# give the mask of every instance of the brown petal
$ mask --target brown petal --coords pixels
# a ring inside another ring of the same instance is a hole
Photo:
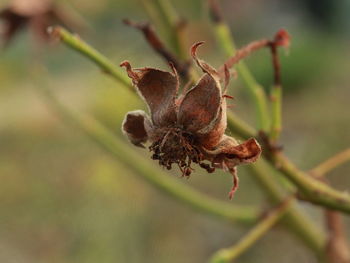
[[[144,147],[143,145],[147,140],[148,139],[147,128],[150,124],[148,117],[144,111],[137,110],[137,111],[128,112],[126,115],[122,124],[122,129],[123,133],[127,136],[130,141],[130,142],[139,147]]]
[[[210,147],[217,144],[220,140],[226,128],[226,107],[222,107],[222,101],[221,89],[217,72],[208,64],[198,58],[196,54],[198,47],[204,43],[200,42],[193,45],[191,49],[191,55],[201,69],[206,73],[199,81],[196,86],[189,90],[185,95],[180,105],[178,115],[178,123],[184,126],[184,128],[191,132],[196,132],[201,138],[199,139],[205,143],[204,147]]]
[[[218,116],[215,121],[212,125],[208,127],[207,131],[204,131],[203,129],[199,132],[197,132],[200,144],[205,148],[210,150],[211,149],[218,145],[220,141],[221,141],[224,134],[227,126],[226,113],[226,102],[223,98],[221,108]]]
[[[165,126],[176,123],[175,100],[179,84],[176,74],[171,73],[152,68],[132,69],[129,62],[125,61],[120,65],[126,67],[128,75],[132,80],[134,85],[137,89],[148,105],[150,110],[153,123],[157,126]]]
[[[261,148],[257,141],[253,138],[252,138],[232,148],[228,148],[225,152],[226,158],[231,159],[236,158],[240,159],[241,163],[251,163],[256,161],[259,157],[261,153]]]
[[[237,165],[241,163],[251,163],[256,161],[259,157],[261,153],[261,148],[257,141],[253,138],[246,141],[239,145],[232,137],[224,136],[222,141],[216,148],[215,150],[211,151],[206,151],[212,155],[220,155],[225,157],[226,164]]]
[[[210,74],[205,74],[193,88],[188,91],[183,99],[181,104],[179,108],[178,117],[178,123],[184,126],[185,129],[191,132],[197,132],[202,130],[202,132],[210,132],[210,130],[214,125],[219,114],[222,99],[221,92],[220,88],[214,78]]]
[[[202,60],[197,57],[197,51],[198,47],[205,43],[203,42],[196,42],[191,48],[191,55],[192,57],[200,68],[202,69],[204,73],[206,73],[212,76],[215,80],[219,81],[220,79],[218,74],[216,70],[211,66]]]

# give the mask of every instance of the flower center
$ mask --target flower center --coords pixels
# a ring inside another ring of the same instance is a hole
[[[191,134],[182,130],[179,128],[169,128],[161,135],[159,140],[156,141],[148,148],[153,152],[152,159],[159,160],[159,164],[166,167],[169,171],[172,167],[172,164],[177,164],[179,168],[182,172],[182,176],[189,176],[194,169],[190,167],[192,163],[198,163],[201,167],[205,169],[210,173],[216,169],[207,164],[203,162],[204,157],[196,143],[195,137]]]

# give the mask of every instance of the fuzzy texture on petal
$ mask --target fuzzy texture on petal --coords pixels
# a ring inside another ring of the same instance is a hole
[[[120,65],[126,67],[128,75],[132,80],[134,85],[149,107],[153,124],[160,127],[163,126],[167,126],[176,123],[176,111],[175,100],[177,93],[179,84],[176,75],[169,72],[162,71],[157,69],[149,68],[135,69],[133,70],[128,62],[124,62]]]
[[[135,145],[140,147],[144,147],[143,145],[148,139],[147,127],[149,120],[147,115],[144,111],[136,110],[137,111],[128,112],[125,117],[122,124],[122,129],[123,133],[127,136],[131,143]]]
[[[213,158],[213,162],[223,164],[230,168],[240,164],[249,163],[255,162],[259,157],[261,153],[261,148],[257,141],[253,138],[246,141],[239,145],[236,140],[231,137],[224,135],[222,140],[218,146],[214,150],[210,151],[205,151]]]
[[[178,115],[178,123],[190,132],[194,132],[198,137],[200,144],[205,148],[210,149],[219,143],[223,135],[226,128],[226,106],[225,99],[223,99],[218,75],[215,69],[208,64],[197,57],[197,48],[204,42],[200,42],[193,45],[191,49],[191,54],[193,58],[205,74],[199,81],[196,86],[186,93],[180,105]]]
[[[179,108],[178,117],[178,124],[183,126],[187,131],[194,133],[200,131],[205,132],[209,132],[213,126],[216,120],[219,113],[222,98],[221,91],[213,77],[206,73],[200,80],[195,87],[188,91],[183,99],[181,104]],[[203,130],[208,129],[207,131]]]
[[[222,139],[224,135],[227,125],[226,107],[226,103],[225,99],[223,99],[221,105],[220,111],[217,118],[215,122],[213,122],[212,127],[205,132],[197,132],[198,139],[200,144],[206,149],[210,150],[217,146]]]

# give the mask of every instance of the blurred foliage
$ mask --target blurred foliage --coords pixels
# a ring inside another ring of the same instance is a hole
[[[27,32],[22,32],[10,48],[1,51],[0,64],[0,262],[9,262],[182,262],[187,263],[204,262],[217,248],[229,246],[246,230],[242,227],[225,225],[191,211],[159,193],[129,172],[126,168],[112,160],[77,132],[63,124],[54,113],[50,112],[41,96],[34,91],[29,69],[32,62],[42,61],[49,69],[51,82],[62,100],[76,110],[93,115],[121,136],[120,124],[126,111],[145,107],[142,103],[123,90],[84,59],[63,47],[35,42]],[[326,158],[350,145],[349,82],[349,25],[344,17],[344,9],[350,10],[344,1],[333,1],[332,22],[327,26],[320,26],[320,16],[310,15],[310,10],[316,12],[318,1],[306,5],[289,1],[240,1],[223,1],[225,13],[231,24],[237,43],[242,45],[252,40],[270,36],[280,27],[288,28],[294,40],[287,56],[283,56],[283,79],[285,90],[283,143],[286,151],[300,167],[308,169]],[[139,33],[122,25],[121,19],[125,17],[144,21],[147,17],[139,1],[85,0],[67,1],[90,25],[81,35],[117,63],[128,58],[137,67],[147,66],[166,67],[147,45]],[[271,262],[272,256],[275,262],[312,262],[311,254],[282,229],[277,228],[238,262]],[[195,41],[204,39],[207,43],[202,56],[217,66],[225,59],[217,48],[208,23],[206,7],[203,1],[181,1],[172,2],[188,22],[188,47]],[[223,173],[205,174],[198,171],[186,183],[224,200],[231,184],[231,178]],[[240,171],[241,187],[232,203],[265,205],[265,198],[243,167]],[[262,51],[248,59],[248,63],[258,80],[268,89],[272,78],[269,53]],[[247,119],[251,119],[251,106],[240,83],[236,82],[231,92],[235,97],[235,111]],[[350,164],[334,171],[330,176],[331,184],[341,189],[348,189],[350,184],[347,174],[350,170]],[[304,206],[318,223],[323,220],[318,210]],[[3,0],[0,7],[7,5]]]

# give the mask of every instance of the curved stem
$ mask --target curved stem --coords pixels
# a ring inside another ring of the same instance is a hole
[[[323,177],[326,174],[332,170],[345,163],[350,161],[350,148],[347,149],[331,157],[314,168],[309,172],[311,175],[317,178]]]
[[[268,232],[283,216],[286,212],[291,203],[291,199],[290,198],[266,215],[264,219],[262,220],[251,230],[236,244],[229,248],[221,249],[217,252],[214,255],[210,261],[210,263],[227,263],[232,261],[237,258],[252,246]]]
[[[98,51],[82,40],[79,36],[72,34],[62,27],[58,26],[56,27],[52,27],[48,28],[48,32],[54,39],[56,38],[60,40],[74,50],[86,57],[98,66],[103,72],[108,74],[124,86],[130,90],[135,91],[130,81],[123,72],[116,67],[109,59],[104,56]]]
[[[306,245],[316,252],[317,255],[322,255],[326,242],[326,236],[324,232],[320,229],[307,217],[298,209],[298,205],[294,197],[294,200],[289,207],[284,220],[287,226],[292,230],[291,232],[303,240]],[[273,204],[277,204],[283,202],[286,197],[286,192],[278,183],[278,178],[276,174],[272,169],[272,167],[264,160],[262,159],[252,165],[246,167],[251,170],[254,177],[261,186],[262,184],[262,188],[266,193]]]
[[[173,46],[175,52],[179,55],[180,59],[184,59],[188,58],[186,50],[183,49],[183,31],[184,23],[175,11],[171,3],[167,0],[154,0],[156,6],[159,12],[158,12],[161,16],[163,23],[167,30],[166,29],[169,40],[169,44]]]
[[[278,169],[292,182],[297,186],[301,194],[301,198],[313,203],[336,210],[342,211],[346,213],[350,213],[350,197],[348,193],[339,191],[318,180],[313,178],[309,176],[304,172],[298,169],[286,156],[281,153],[277,153],[273,155],[271,160]]]

